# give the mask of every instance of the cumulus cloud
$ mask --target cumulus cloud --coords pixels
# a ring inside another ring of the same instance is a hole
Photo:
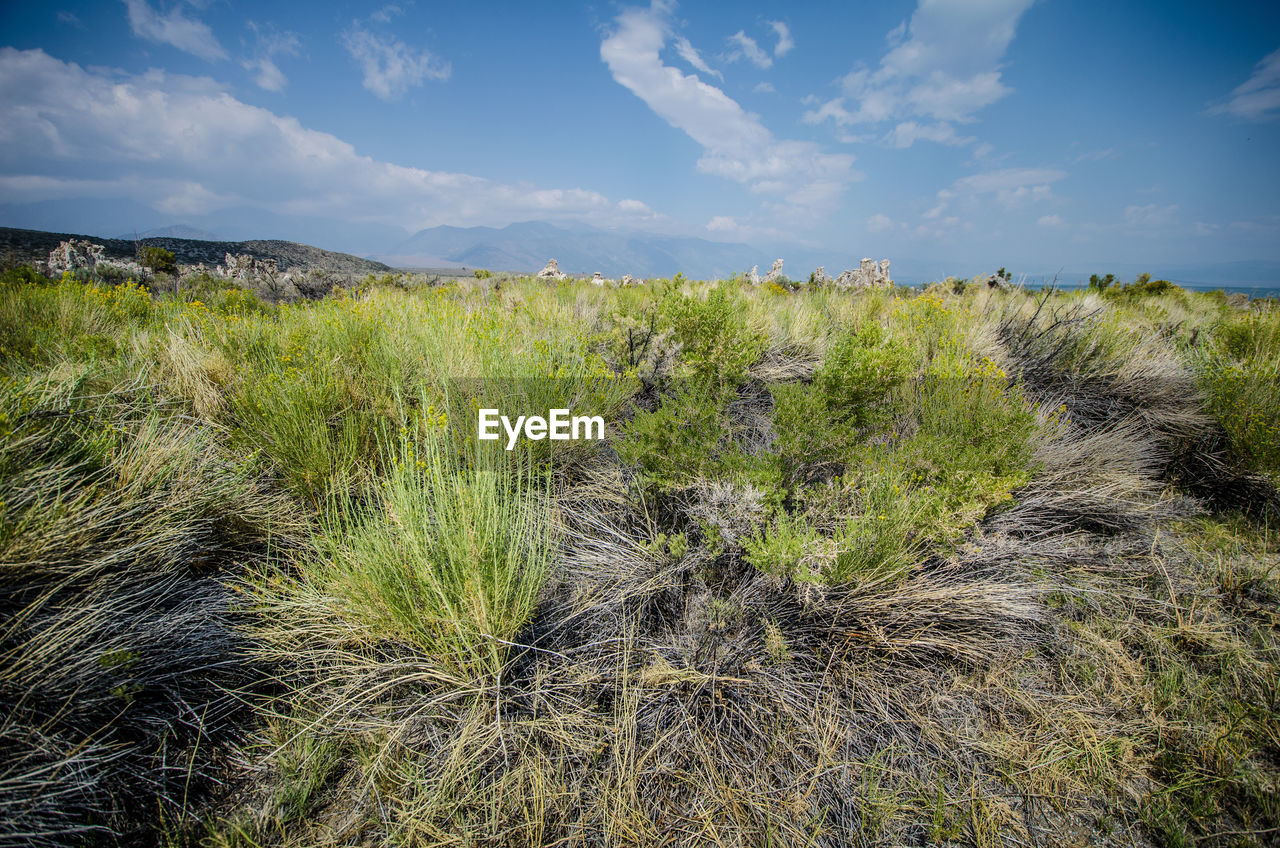
[[[0,124],[0,191],[9,203],[84,197],[131,199],[174,214],[199,214],[245,205],[284,215],[314,216],[416,229],[442,224],[498,226],[529,219],[587,220],[614,225],[655,225],[655,216],[638,200],[615,202],[592,190],[498,183],[470,174],[428,170],[371,159],[333,135],[307,128],[297,120],[242,102],[213,80],[152,71],[134,77],[106,70],[87,70],[35,50],[22,51],[0,47],[0,101],[6,104],[7,120]]]
[[[134,35],[154,43],[165,44],[209,61],[227,59],[227,55],[207,24],[185,15],[183,4],[178,2],[164,14],[153,8],[144,0],[124,0],[131,29]]]
[[[1210,114],[1224,114],[1248,120],[1263,120],[1273,118],[1280,113],[1280,48],[1258,62],[1251,77],[1234,90],[1228,99],[1209,108]]]
[[[911,137],[953,143],[955,136],[939,127],[975,121],[978,111],[1010,93],[1011,89],[1003,83],[1000,62],[1016,32],[1017,23],[1034,0],[987,0],[978,4],[967,0],[921,0],[909,23],[890,32],[886,40],[890,48],[876,69],[856,68],[841,80],[842,94],[805,113],[805,121],[815,124],[830,120],[839,125],[929,121],[939,130]]]
[[[413,47],[393,36],[374,32],[359,21],[354,21],[342,35],[342,42],[347,51],[361,67],[364,87],[382,100],[390,101],[402,97],[410,88],[419,87],[427,80],[447,80],[451,74],[451,63],[439,59],[426,49]],[[390,5],[375,13],[372,19],[376,22],[386,22],[399,9]]]
[[[740,30],[726,39],[735,48],[728,56],[728,61],[735,61],[744,58],[761,69],[767,69],[773,65],[773,58],[760,47],[754,39],[746,35],[744,30]]]
[[[788,26],[785,22],[779,21],[768,21],[769,25],[773,28],[778,37],[778,41],[774,48],[774,56],[780,58],[794,48],[795,43]]]
[[[615,80],[641,98],[659,117],[688,135],[704,149],[696,167],[701,171],[741,183],[757,194],[782,197],[783,202],[770,210],[783,216],[810,215],[831,210],[850,182],[860,177],[852,168],[853,156],[826,153],[814,142],[778,140],[761,122],[720,89],[663,63],[660,54],[672,31],[664,7],[627,9],[617,17],[615,29],[601,43],[600,54]]]

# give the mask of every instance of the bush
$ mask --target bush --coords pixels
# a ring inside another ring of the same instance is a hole
[[[155,273],[177,274],[179,269],[174,252],[157,246],[140,246],[137,258],[141,265]]]
[[[681,361],[696,380],[707,380],[716,385],[737,385],[745,378],[748,367],[757,360],[764,349],[766,340],[764,334],[748,325],[744,316],[745,310],[739,296],[727,285],[721,284],[710,290],[705,300],[683,294],[674,288],[668,291],[662,303],[663,314],[681,347]]]

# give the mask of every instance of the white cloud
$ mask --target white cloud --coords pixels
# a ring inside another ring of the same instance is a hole
[[[267,57],[259,57],[252,59],[244,59],[241,64],[247,70],[253,73],[255,84],[264,89],[275,92],[281,92],[287,84],[287,78],[271,58]]]
[[[954,146],[965,146],[975,141],[975,138],[958,136],[951,124],[943,123],[922,125],[914,121],[898,123],[883,139],[890,147],[903,148],[909,147],[917,140],[921,139]]]
[[[745,34],[745,30],[740,30],[726,40],[737,47],[727,57],[730,62],[745,58],[760,69],[769,69],[773,63],[772,57],[761,48],[755,40]]]
[[[1228,100],[1210,107],[1209,114],[1225,114],[1248,120],[1263,120],[1273,118],[1280,113],[1280,48],[1258,62],[1251,77],[1235,89]]]
[[[762,81],[752,88],[753,93],[761,94],[768,93],[775,93],[776,91],[775,87],[770,83],[766,81]]]
[[[1196,236],[1209,236],[1216,235],[1221,228],[1220,224],[1208,223],[1198,221],[1194,223]]]
[[[867,219],[866,224],[869,231],[876,234],[880,234],[894,230],[898,226],[890,217],[882,213],[876,213]]]
[[[711,76],[723,79],[722,74],[709,66],[687,38],[681,37],[676,39],[674,43],[678,54],[692,67]]]
[[[617,206],[619,210],[626,212],[652,214],[652,210],[648,205],[641,201],[628,198],[618,202]]]
[[[782,21],[769,21],[770,26],[774,29],[778,37],[778,41],[774,48],[774,56],[778,58],[782,57],[796,46],[788,25]]]
[[[768,208],[771,213],[785,217],[810,217],[832,210],[850,182],[861,177],[852,168],[853,156],[827,153],[816,143],[776,139],[755,115],[750,114],[720,89],[662,62],[660,53],[672,32],[664,7],[631,8],[618,15],[614,31],[601,42],[600,54],[615,80],[641,98],[656,114],[672,126],[686,133],[704,149],[696,167],[701,171],[741,183],[756,194],[781,196],[784,202]]]
[[[442,224],[499,226],[522,220],[588,220],[603,224],[674,228],[631,198],[617,203],[592,190],[497,183],[477,176],[403,166],[359,154],[350,144],[330,134],[306,128],[296,120],[240,101],[213,80],[151,71],[134,77],[107,70],[86,70],[36,50],[21,51],[0,47],[0,102],[6,103],[6,121],[0,123],[0,193],[9,203],[84,197],[131,199],[174,214],[200,214],[243,205],[279,214],[325,217],[413,230]]]
[[[85,29],[83,22],[72,12],[65,10],[60,10],[57,14],[56,18],[57,22],[67,24],[80,29]]]
[[[251,20],[245,25],[253,32],[256,43],[255,56],[241,60],[242,67],[254,74],[254,82],[263,89],[276,92],[282,91],[289,81],[274,60],[276,56],[297,56],[300,46],[300,42],[296,34],[289,32],[276,32],[273,28],[260,26]]]
[[[733,217],[727,216],[714,216],[706,226],[707,230],[715,232],[731,232],[738,230],[738,223]]]
[[[402,7],[394,4],[388,4],[373,12],[370,16],[371,21],[377,23],[388,23],[395,17],[403,13]]]
[[[144,0],[124,0],[131,29],[134,35],[155,43],[167,44],[185,52],[210,61],[227,58],[227,54],[206,24],[184,14],[183,4],[179,2],[163,15]]]
[[[959,206],[967,216],[981,215],[988,210],[993,201],[1007,211],[1022,209],[1053,198],[1051,185],[1067,176],[1066,172],[1054,169],[1034,168],[1009,168],[971,175],[957,180],[949,187],[936,192],[937,203],[921,216],[925,221],[941,221],[944,225],[950,220],[955,220],[955,207]]]
[[[1014,36],[1019,19],[1034,0],[921,0],[907,27],[891,31],[887,40],[890,47],[875,72],[864,68],[852,70],[842,81],[843,94],[806,113],[805,119],[812,124],[830,119],[839,126],[925,120],[946,124],[973,122],[978,111],[1010,93],[1011,89],[1003,83],[1000,62]],[[940,131],[915,137],[933,140],[955,138]]]
[[[1066,226],[1066,222],[1058,215],[1053,214],[1040,217],[1036,223],[1041,227],[1052,229],[1062,228]]]
[[[1158,228],[1167,226],[1175,220],[1175,214],[1179,207],[1175,205],[1162,206],[1153,204],[1127,206],[1124,211],[1124,221],[1129,226],[1142,229]]]
[[[419,87],[427,80],[447,80],[451,74],[451,64],[439,59],[426,49],[413,47],[393,36],[376,34],[356,20],[341,36],[346,51],[361,65],[364,87],[381,99],[391,101],[403,96],[411,87]],[[396,7],[387,7],[375,15],[387,16],[385,11]]]

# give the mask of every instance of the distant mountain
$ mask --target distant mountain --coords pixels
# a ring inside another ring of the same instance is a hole
[[[224,241],[219,235],[187,224],[177,224],[147,230],[139,233],[125,233],[115,237],[121,240],[129,240],[151,238],[174,238],[190,240]]]
[[[627,274],[644,277],[671,276],[679,272],[698,277],[725,276],[768,260],[760,257],[770,255],[748,245],[716,242],[703,239],[632,232],[603,230],[582,226],[570,228],[543,222],[524,222],[499,228],[485,227],[464,228],[441,226],[419,231],[387,254],[376,255],[377,260],[404,267],[456,266],[525,272],[540,270],[549,258],[556,258],[561,269],[569,274],[590,274],[597,271],[614,278]]]

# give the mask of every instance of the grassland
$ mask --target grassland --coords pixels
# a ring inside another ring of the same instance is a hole
[[[1048,293],[958,284],[852,293],[674,280],[626,290],[496,277],[441,286],[388,275],[310,302],[274,303],[208,278],[170,293],[10,270],[0,286],[0,844],[345,845],[1047,845],[1265,846],[1280,843],[1280,311],[1162,285]],[[478,407],[525,415],[565,407],[609,422],[604,441],[522,441],[514,452],[476,438]]]

